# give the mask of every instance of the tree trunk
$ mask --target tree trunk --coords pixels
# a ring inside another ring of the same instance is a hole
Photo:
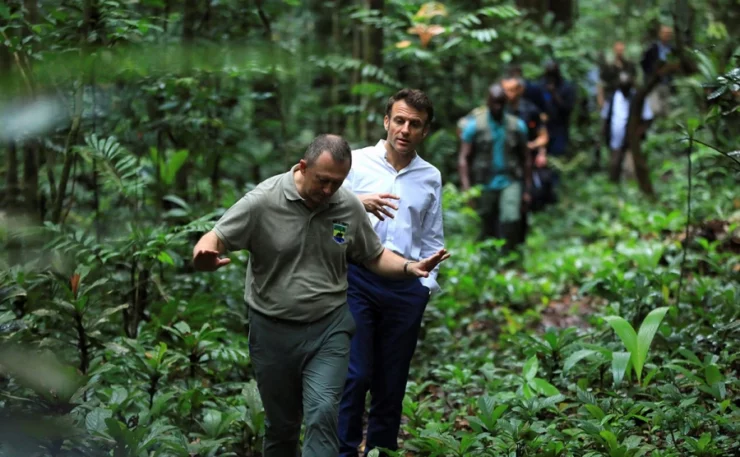
[[[549,11],[553,13],[555,22],[562,24],[565,28],[567,30],[572,27],[574,20],[574,10],[575,12],[574,4],[575,0],[550,0],[549,5]]]
[[[362,61],[362,33],[359,27],[353,26],[352,29],[352,58],[358,60]],[[352,94],[352,88],[360,82],[360,69],[353,70],[353,72],[351,77],[349,91],[351,95],[351,103],[355,108],[360,102],[358,95]],[[353,130],[350,134],[356,134],[359,130],[360,115],[356,113],[351,113],[349,124],[351,125]]]
[[[549,0],[516,0],[516,4],[517,8],[525,12],[529,18],[537,22],[541,22],[548,9]]]
[[[38,142],[34,139],[26,139],[23,144],[23,155],[24,167],[23,190],[25,207],[28,214],[32,216],[35,220],[41,220],[41,215],[38,196]]]
[[[73,147],[76,142],[79,132],[81,123],[83,108],[83,96],[84,84],[80,81],[80,87],[76,90],[74,113],[71,126],[65,143],[64,162],[61,176],[60,177],[59,185],[53,205],[51,221],[56,224],[62,223],[62,216],[64,203],[67,192],[67,185],[69,181],[72,167],[76,159],[76,152],[74,152]]]
[[[40,209],[38,194],[38,176],[39,166],[38,162],[39,146],[39,142],[34,138],[25,138],[22,145],[23,157],[23,191],[26,209],[28,214],[36,220],[41,220],[43,216]],[[22,33],[24,38],[32,37],[33,32],[30,27],[37,22],[38,14],[38,10],[36,0],[24,0],[25,17],[27,26],[23,28]],[[32,103],[35,98],[35,90],[34,85],[31,79],[30,59],[17,53],[16,58],[17,64],[19,68],[25,75],[27,87],[27,101]]]
[[[375,26],[367,26],[368,37],[366,53],[366,61],[371,64],[376,66],[382,69],[383,63],[384,35],[383,28]],[[378,11],[382,17],[384,13],[384,0],[367,0],[369,8],[373,11]]]
[[[19,197],[20,193],[19,178],[19,160],[18,162],[16,143],[12,140],[10,140],[7,145],[6,156],[6,164],[7,168],[6,173],[6,178],[5,193],[3,201],[3,206],[13,211],[19,209]]]
[[[686,53],[683,34],[676,34],[676,45],[673,52],[678,58],[678,62],[666,64],[659,68],[636,93],[631,100],[627,128],[627,137],[629,148],[632,154],[634,167],[638,185],[642,192],[651,197],[656,196],[651,182],[649,169],[646,158],[642,152],[641,147],[642,138],[640,129],[642,109],[647,97],[660,82],[663,77],[674,73],[680,70],[685,74],[690,74],[697,71],[696,62]]]

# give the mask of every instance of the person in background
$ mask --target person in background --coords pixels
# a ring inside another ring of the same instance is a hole
[[[627,130],[631,100],[635,92],[632,74],[622,71],[619,75],[619,86],[610,99],[606,101],[601,114],[604,121],[606,142],[611,154],[610,158],[609,175],[611,181],[616,182],[620,180],[625,157],[629,148]],[[646,101],[641,109],[641,117],[637,135],[641,139],[644,135],[653,117],[653,113],[649,105]]]
[[[547,105],[547,128],[549,136],[548,151],[549,156],[559,157],[563,156],[568,152],[570,117],[575,105],[576,97],[575,90],[571,83],[563,77],[558,63],[554,61],[548,61],[545,67],[545,72],[540,86],[544,89],[545,101]]]
[[[227,251],[248,250],[250,254],[246,277],[245,298],[249,312],[249,352],[266,416],[263,457],[297,456],[302,420],[306,417],[302,457],[338,456],[337,412],[347,373],[351,338],[355,331],[355,322],[347,304],[347,264],[349,259],[380,275],[401,279],[427,277],[449,254],[443,249],[422,260],[408,260],[384,248],[366,216],[364,206],[353,193],[342,186],[352,164],[350,147],[344,139],[335,135],[319,135],[309,146],[302,160],[289,171],[265,180],[226,211],[211,231],[202,236],[193,249],[193,265],[197,271],[213,271],[229,264],[230,260],[220,256]]]
[[[507,110],[525,122],[528,131],[527,142],[527,150],[532,155],[533,170],[532,196],[528,209],[533,211],[542,209],[548,204],[556,202],[555,196],[552,184],[551,170],[547,169],[547,146],[549,139],[548,133],[543,121],[543,114],[537,106],[523,97],[524,89],[524,81],[516,77],[507,76],[500,82],[507,97]],[[528,230],[528,217],[526,211],[522,216],[523,227],[525,238]]]
[[[477,206],[482,222],[481,238],[495,237],[505,240],[504,251],[507,252],[523,241],[521,221],[522,215],[531,200],[532,176],[532,156],[527,148],[528,140],[528,130],[525,122],[507,111],[507,96],[500,82],[489,87],[486,106],[474,109],[468,116],[460,120],[458,124],[462,126],[461,143],[458,156],[458,168],[462,189],[467,190],[473,185],[482,184],[483,192]]]
[[[542,87],[536,82],[528,80],[524,77],[523,71],[521,65],[515,64],[510,66],[505,75],[506,78],[519,78],[523,83],[523,90],[521,96],[524,99],[534,104],[541,112],[545,113],[548,107]],[[546,116],[541,121],[546,122]]]
[[[366,395],[369,390],[371,397],[368,418],[365,453],[377,447],[396,450],[404,397],[412,358],[415,351],[425,309],[432,293],[439,291],[436,268],[426,278],[390,279],[378,275],[360,264],[349,264],[348,303],[358,328],[352,340],[349,369],[339,413],[340,457],[356,457],[363,438],[363,418],[366,408]],[[384,121],[387,137],[374,145],[352,152],[353,164],[345,183],[362,201],[375,231],[386,248],[406,258],[415,259],[426,257],[444,246],[442,210],[442,183],[440,170],[418,155],[417,149],[429,132],[434,114],[433,104],[421,90],[402,89],[387,100]]]
[[[658,40],[654,42],[646,49],[640,62],[643,72],[644,83],[647,83],[652,78],[662,65],[666,63],[672,51],[673,27],[664,24],[660,27],[658,35]],[[662,76],[658,84],[647,97],[650,107],[654,115],[659,117],[665,115],[667,111],[667,105],[671,90],[671,80],[669,76]]]
[[[597,97],[599,109],[602,109],[605,102],[611,99],[614,93],[619,87],[619,74],[625,72],[629,74],[633,81],[637,79],[637,66],[625,57],[625,44],[621,41],[616,41],[613,46],[613,59],[605,62],[601,68]]]

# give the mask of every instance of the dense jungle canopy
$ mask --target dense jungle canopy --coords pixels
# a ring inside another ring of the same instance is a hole
[[[261,456],[266,419],[250,361],[243,294],[248,252],[229,253],[232,263],[214,273],[195,273],[191,261],[193,245],[225,211],[258,183],[295,165],[316,134],[342,134],[354,149],[383,139],[386,99],[404,86],[424,90],[435,105],[435,119],[418,153],[442,172],[445,245],[453,255],[440,267],[441,290],[427,306],[404,400],[399,456],[596,456],[627,457],[732,456],[740,450],[740,215],[738,134],[740,123],[740,3],[736,0],[560,0],[451,0],[433,3],[416,0],[5,0],[0,6],[0,244],[0,456]],[[458,174],[459,119],[485,103],[488,86],[517,64],[527,81],[537,81],[552,58],[576,91],[567,154],[547,160],[559,176],[557,203],[531,215],[526,244],[507,255],[498,240],[478,241],[480,187],[462,191]],[[652,122],[643,140],[637,132],[639,109],[630,114],[628,132],[632,152],[619,183],[609,179],[593,72],[612,58],[613,43],[623,41],[627,58],[637,64],[664,24],[673,28],[673,52],[659,76],[636,78],[637,98],[644,101],[665,78],[671,79],[666,111]]]

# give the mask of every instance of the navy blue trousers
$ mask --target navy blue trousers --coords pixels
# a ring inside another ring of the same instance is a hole
[[[340,442],[340,457],[358,457],[357,449],[363,438],[363,416],[366,404],[366,395],[369,390],[371,395],[365,454],[377,446],[394,450],[398,448],[397,438],[400,426],[403,400],[412,357],[415,350],[424,311],[429,300],[429,289],[422,285],[418,279],[393,280],[379,276],[362,267],[350,265],[348,275],[348,304],[356,324],[356,332],[351,341],[350,360],[347,379],[340,405],[338,427]]]

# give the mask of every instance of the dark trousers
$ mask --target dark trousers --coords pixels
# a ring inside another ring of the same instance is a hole
[[[265,316],[250,309],[249,340],[250,354],[266,416],[263,457],[336,457],[339,450],[337,435],[337,412],[347,371],[351,338],[356,326],[347,305],[343,305],[317,321],[308,323],[287,322]],[[302,419],[306,424],[302,454],[298,448]]]
[[[369,390],[371,396],[365,452],[377,447],[394,450],[398,448],[397,439],[400,426],[403,400],[412,357],[415,350],[424,311],[429,299],[429,290],[416,279],[392,280],[376,275],[363,267],[350,265],[348,275],[348,302],[355,321],[357,330],[352,339],[348,374],[339,410],[340,457],[358,457],[357,449],[363,439],[363,418],[366,402],[366,395]]]

